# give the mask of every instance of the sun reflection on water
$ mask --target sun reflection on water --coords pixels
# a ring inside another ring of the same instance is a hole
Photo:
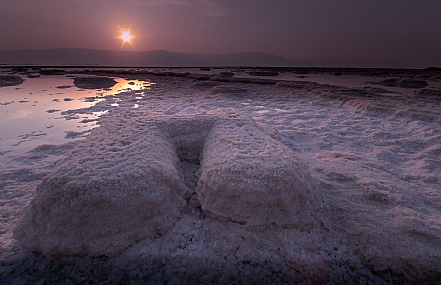
[[[135,95],[137,100],[143,99],[147,90],[155,83],[147,81],[118,78],[114,78],[117,82],[112,88],[94,89],[85,89],[77,88],[73,83],[72,78],[65,76],[45,76],[36,78],[29,78],[18,87],[5,87],[1,89],[0,106],[0,121],[4,122],[0,126],[0,163],[4,164],[10,160],[9,156],[29,150],[41,144],[61,143],[73,137],[66,138],[66,132],[74,133],[96,127],[97,117],[109,112],[109,110],[77,114],[74,111],[71,115],[68,110],[73,110],[92,107],[99,102],[112,98],[112,107],[119,107],[121,99],[112,95],[128,93]],[[133,108],[139,108],[141,104],[136,102]]]
[[[124,81],[115,85],[112,89],[112,91],[115,90],[119,93],[122,92],[132,92],[139,93],[142,91],[146,90],[150,90],[150,87],[152,83],[147,81],[131,80],[128,81],[124,80]]]

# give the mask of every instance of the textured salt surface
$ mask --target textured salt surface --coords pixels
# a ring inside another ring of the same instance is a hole
[[[253,121],[232,109],[187,116],[165,116],[156,113],[130,112],[117,115],[108,119],[75,148],[57,168],[38,185],[36,195],[26,210],[15,232],[15,237],[30,250],[41,252],[48,257],[77,254],[95,256],[112,256],[121,252],[139,240],[167,232],[179,217],[185,203],[184,197],[193,194],[194,190],[186,188],[178,157],[186,161],[201,161],[200,178],[197,182],[198,199],[205,214],[209,214],[212,218],[236,222],[250,226],[291,226],[297,228],[311,227],[317,202],[316,186],[306,167],[290,149],[262,132]]]
[[[23,209],[35,195],[35,189],[45,175],[51,173],[75,145],[43,146],[22,155],[15,155],[15,164],[1,169],[0,187],[2,250],[0,271],[4,283],[70,282],[77,283],[157,283],[281,283],[330,284],[353,283],[384,284],[408,282],[438,284],[440,279],[441,239],[441,103],[436,94],[426,98],[427,90],[438,90],[437,81],[426,80],[430,86],[419,89],[401,89],[397,87],[384,87],[393,93],[378,94],[375,89],[351,88],[305,83],[270,85],[212,81],[206,83],[183,77],[154,77],[155,86],[141,98],[138,93],[130,92],[110,97],[91,108],[69,111],[73,114],[110,110],[100,120],[104,122],[108,117],[132,109],[137,103],[138,109],[148,114],[156,112],[169,116],[189,117],[193,114],[233,108],[253,118],[259,126],[268,126],[265,132],[280,136],[280,142],[296,154],[302,162],[308,165],[311,177],[316,183],[324,205],[306,213],[314,213],[314,223],[308,228],[270,226],[262,228],[253,228],[234,221],[224,221],[206,214],[199,203],[196,177],[202,166],[192,159],[179,162],[185,186],[195,191],[185,198],[187,204],[175,224],[164,234],[140,240],[116,257],[67,257],[51,262],[39,254],[26,249],[13,237],[12,232]]]
[[[228,120],[223,119],[221,123],[214,125],[207,137],[201,156],[201,165],[198,183],[196,190],[204,212],[211,217],[252,226],[268,226],[272,224],[279,226],[292,226],[298,228],[309,228],[314,222],[312,217],[319,202],[317,196],[315,182],[310,175],[307,166],[301,162],[292,150],[261,132],[254,123],[247,120],[231,120],[231,116],[239,116],[233,113],[229,113]]]

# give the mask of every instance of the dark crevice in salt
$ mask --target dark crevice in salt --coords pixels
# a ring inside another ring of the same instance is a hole
[[[177,152],[180,160],[180,166],[183,173],[184,179],[184,183],[188,190],[184,195],[184,197],[187,202],[185,209],[183,210],[183,214],[187,214],[197,219],[205,219],[206,216],[202,209],[199,201],[197,196],[196,189],[198,181],[198,177],[197,173],[201,166],[199,158],[199,151],[188,151],[186,148],[180,147]]]

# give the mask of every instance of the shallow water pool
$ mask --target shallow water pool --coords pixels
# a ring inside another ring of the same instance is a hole
[[[34,78],[28,78],[20,85],[0,88],[0,163],[6,164],[14,154],[22,153],[41,144],[57,144],[71,140],[76,137],[68,134],[75,132],[81,132],[89,130],[96,126],[96,119],[107,111],[79,116],[64,114],[63,111],[89,107],[105,99],[106,96],[129,90],[139,90],[148,89],[152,83],[147,81],[129,80],[121,78],[114,78],[117,83],[110,89],[79,89],[73,83],[74,75],[54,75]]]

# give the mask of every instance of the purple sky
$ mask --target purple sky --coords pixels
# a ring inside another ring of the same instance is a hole
[[[395,59],[411,67],[441,66],[441,1],[435,0],[270,0],[91,0],[0,0],[0,50],[62,48],[84,48],[117,50],[121,49],[143,51],[158,49],[173,51],[203,53],[227,53],[249,51],[269,52],[293,60],[329,57],[351,57],[377,61]],[[130,29],[135,38],[123,47],[120,38],[120,28]]]

